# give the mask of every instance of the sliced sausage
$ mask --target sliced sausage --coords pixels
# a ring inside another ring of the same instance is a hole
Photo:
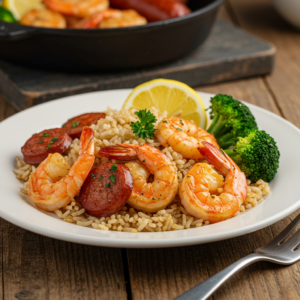
[[[129,198],[131,194],[133,186],[133,179],[130,171],[125,165],[108,163],[109,164],[104,164],[92,170],[89,174],[81,189],[79,197],[80,202],[87,212],[91,215],[97,217],[106,217],[115,213],[121,209]]]
[[[49,153],[58,153],[62,154],[66,151],[72,142],[72,138],[61,128],[53,128],[55,129],[43,130],[42,132],[34,134],[31,138],[27,140],[25,144],[21,149],[21,151],[24,157],[24,161],[29,164],[38,164],[42,162],[47,157]]]
[[[184,4],[178,1],[174,0],[110,0],[111,5],[116,8],[121,9],[133,9],[146,18],[149,22],[153,22],[158,21],[169,19],[185,15],[191,12],[189,8]]]
[[[67,121],[67,122],[63,124],[62,128],[74,139],[75,138],[79,138],[84,127],[86,126],[90,126],[93,124],[97,124],[98,120],[106,117],[106,113],[87,113],[72,118]]]

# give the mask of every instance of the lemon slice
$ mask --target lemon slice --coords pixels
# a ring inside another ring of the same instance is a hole
[[[195,90],[194,90],[187,85],[179,81],[162,79],[156,79],[137,86],[128,97],[123,105],[122,109],[129,109],[134,108],[138,110],[147,108],[149,109],[154,106],[161,112],[167,111],[168,116],[173,116],[179,113],[181,118],[188,120],[193,120],[195,124],[205,129],[207,125],[207,117],[204,105],[202,100]]]
[[[33,9],[38,9],[45,8],[43,4],[42,5],[42,0],[4,0],[3,3],[3,7],[7,9],[12,12],[12,13],[16,19],[16,20],[20,20],[24,14]]]

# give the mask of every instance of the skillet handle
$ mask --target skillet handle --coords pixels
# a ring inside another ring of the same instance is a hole
[[[19,24],[11,23],[0,21],[0,41],[5,41],[22,39],[27,38],[37,33],[38,29],[37,28],[24,26]]]

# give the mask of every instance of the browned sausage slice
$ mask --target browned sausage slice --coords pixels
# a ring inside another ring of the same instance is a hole
[[[59,153],[61,154],[67,150],[71,143],[72,139],[63,129],[59,128],[53,128],[55,129],[43,130],[42,132],[34,134],[31,138],[27,140],[25,144],[21,149],[21,151],[24,157],[24,161],[29,164],[39,164],[47,157],[49,153]]]
[[[75,138],[79,138],[84,127],[86,126],[90,126],[93,124],[97,124],[98,120],[106,117],[106,113],[87,113],[72,118],[67,121],[69,122],[64,123],[62,127],[73,139]]]
[[[121,9],[133,9],[146,18],[150,22],[164,20],[181,16],[188,14],[192,11],[184,4],[178,1],[174,0],[110,0],[111,5],[116,8]]]
[[[130,171],[126,166],[119,164],[114,164],[110,163],[108,164],[104,164],[92,170],[89,174],[81,189],[79,197],[81,204],[90,215],[97,217],[106,217],[115,213],[121,209],[129,198],[131,194],[133,186],[133,180]]]

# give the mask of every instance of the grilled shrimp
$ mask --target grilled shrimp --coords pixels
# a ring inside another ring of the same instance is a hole
[[[73,16],[81,18],[85,18],[90,16],[95,13],[99,12],[108,8],[109,6],[109,1],[107,0],[44,0],[43,3],[45,6],[51,10],[67,15]]]
[[[139,15],[136,11],[132,10],[122,10],[124,11],[113,9],[109,9],[96,13],[80,21],[72,27],[77,28],[116,28],[123,27],[136,26],[143,25],[147,23],[147,21],[143,16]]]
[[[200,149],[201,153],[211,165],[204,163],[199,163],[193,166],[188,172],[180,185],[179,192],[182,204],[188,213],[195,217],[210,221],[212,223],[220,222],[229,218],[239,211],[240,205],[244,202],[247,191],[247,184],[245,175],[226,153],[221,151],[211,144],[204,142],[204,147]],[[218,172],[222,174],[221,176]]]
[[[64,17],[60,14],[56,12],[45,9],[33,9],[28,12],[21,18],[20,22],[22,25],[38,27],[53,28],[62,28],[60,29],[66,28],[66,21]]]
[[[131,172],[133,179],[133,189],[130,197],[127,202],[130,205],[135,208],[145,212],[156,212],[164,208],[172,202],[178,190],[178,181],[176,168],[172,165],[170,160],[164,153],[152,146],[145,144],[141,146],[137,145],[123,144],[119,144],[123,148],[115,147],[105,147],[100,150],[99,154],[100,156],[131,161],[125,164]],[[154,179],[152,183],[148,182],[150,174],[154,174]]]
[[[129,10],[116,10],[110,9],[110,15],[106,14],[101,23],[100,21],[99,28],[118,28],[123,27],[138,26],[147,24],[147,22],[146,18],[137,13],[135,10],[127,9]]]
[[[83,130],[80,141],[80,155],[74,164],[70,169],[70,166],[63,156],[57,153],[51,154],[39,165],[34,173],[30,175],[29,184],[29,195],[32,201],[35,202],[37,207],[47,211],[53,211],[61,208],[68,204],[79,191],[89,173],[94,163],[94,142],[93,138],[94,134],[93,130],[86,126]]]
[[[219,148],[216,140],[213,135],[212,135],[192,122],[181,118],[175,117],[166,117],[158,124],[158,128],[155,135],[158,140],[164,147],[171,146],[173,150],[181,154],[185,158],[194,159],[198,160],[203,159],[203,155],[198,151],[198,148],[201,148],[204,141],[208,142]]]

